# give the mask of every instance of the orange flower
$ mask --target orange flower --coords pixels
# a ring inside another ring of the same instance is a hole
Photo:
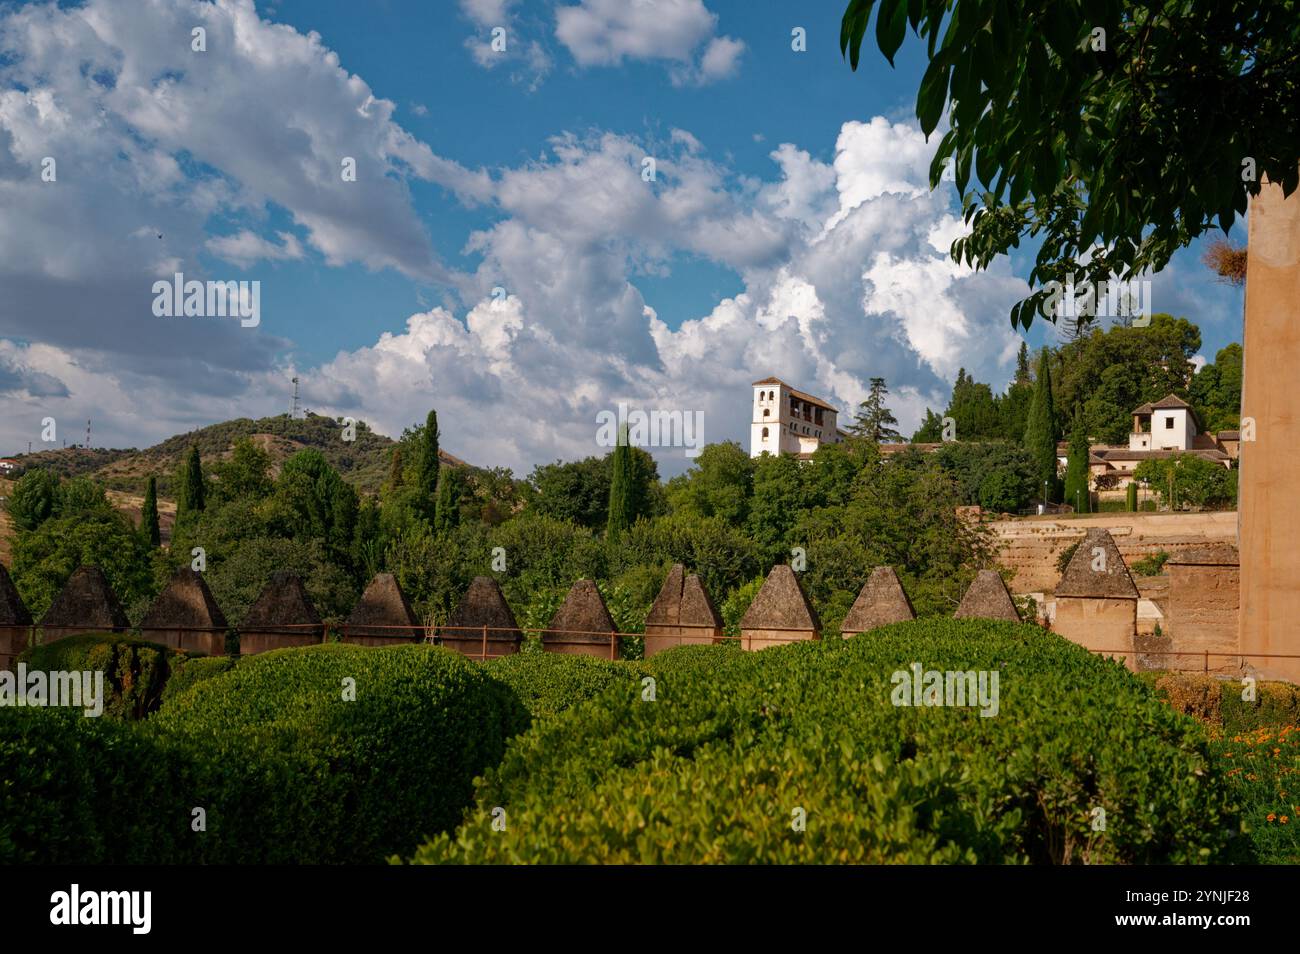
[[[1271,823],[1271,822],[1275,821],[1276,817],[1275,813],[1269,813],[1266,820]]]
[[[1289,816],[1283,814],[1280,818],[1280,822],[1283,824],[1287,824],[1289,820]]]

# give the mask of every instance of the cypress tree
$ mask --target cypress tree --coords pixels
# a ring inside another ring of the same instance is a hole
[[[399,488],[403,482],[403,464],[401,446],[398,445],[393,448],[390,460],[389,485],[390,489],[395,490]]]
[[[460,475],[455,468],[449,466],[442,470],[439,480],[435,521],[435,529],[445,532],[454,528],[459,524],[459,506],[461,495]]]
[[[613,451],[607,526],[607,541],[616,542],[632,523],[632,452],[628,437],[626,424],[620,430],[617,445]]]
[[[1136,512],[1138,508],[1137,483],[1135,480],[1130,480],[1127,489],[1127,509],[1131,512]]]
[[[439,434],[436,410],[430,410],[417,449],[416,472],[415,477],[419,503],[431,520],[436,522],[436,496],[440,470],[439,447]]]
[[[1074,505],[1079,513],[1090,513],[1089,471],[1088,466],[1090,449],[1081,407],[1076,406],[1070,435],[1065,486],[1065,502]]]
[[[1036,485],[1040,491],[1046,484],[1048,501],[1056,495],[1057,473],[1057,443],[1059,431],[1052,391],[1048,349],[1044,347],[1039,358],[1034,394],[1031,402],[1024,440],[1024,445],[1034,462]]]
[[[156,548],[160,546],[161,540],[159,515],[157,506],[156,477],[149,476],[142,511],[141,530],[151,547]]]
[[[180,491],[178,498],[178,518],[203,511],[205,506],[205,487],[199,450],[196,445],[191,445],[188,455],[182,468]]]

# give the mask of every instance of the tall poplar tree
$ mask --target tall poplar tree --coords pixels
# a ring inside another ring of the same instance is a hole
[[[607,541],[616,542],[631,525],[633,517],[633,496],[632,451],[628,438],[627,428],[625,424],[620,430],[617,445],[613,452],[607,527]]]
[[[456,468],[449,466],[442,470],[439,480],[435,521],[435,530],[444,531],[454,529],[459,523],[459,506],[462,493],[461,475]]]
[[[418,505],[432,523],[436,523],[436,496],[440,469],[439,446],[439,434],[436,409],[429,411],[416,451],[416,487],[418,494]]]
[[[151,547],[156,548],[160,546],[161,540],[159,514],[157,504],[156,477],[149,476],[142,511],[141,530]]]
[[[178,499],[178,519],[203,511],[205,507],[206,490],[199,451],[196,445],[191,445],[187,456],[181,468]]]
[[[1085,420],[1081,406],[1076,406],[1070,435],[1065,483],[1065,503],[1074,505],[1078,513],[1091,513],[1089,482],[1089,462],[1090,446],[1087,435]]]
[[[1045,346],[1040,354],[1033,398],[1031,402],[1024,440],[1025,447],[1034,461],[1037,486],[1040,491],[1046,486],[1046,499],[1050,500],[1056,495],[1057,473],[1057,444],[1059,429],[1052,391],[1049,351]]]

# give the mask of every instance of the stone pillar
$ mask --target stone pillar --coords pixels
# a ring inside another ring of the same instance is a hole
[[[1058,634],[1094,652],[1103,652],[1123,662],[1131,669],[1139,668],[1135,654],[1136,610],[1139,592],[1110,533],[1105,528],[1095,528],[1088,531],[1069,562],[1055,590],[1056,608],[1053,630]]]
[[[1167,657],[1169,661],[1165,668],[1195,671],[1234,672],[1240,668],[1237,653],[1240,584],[1239,559],[1236,548],[1225,543],[1182,552],[1168,561],[1169,591],[1167,630],[1171,651],[1181,655]]]
[[[1300,413],[1296,383],[1300,368],[1300,190],[1284,200],[1280,186],[1264,183],[1259,196],[1251,202],[1248,218],[1248,260],[1245,300],[1243,386],[1239,493],[1240,615],[1239,645],[1246,663],[1265,677],[1300,682],[1300,659],[1253,658],[1251,653],[1300,655],[1300,511]],[[1254,440],[1247,440],[1253,420]]]

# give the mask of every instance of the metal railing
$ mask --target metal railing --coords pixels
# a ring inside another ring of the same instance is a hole
[[[1089,647],[1083,647],[1096,654],[1103,655],[1168,656],[1201,657],[1203,663],[1201,671],[1206,674],[1210,673],[1209,660],[1211,656],[1238,660],[1237,669],[1245,669],[1245,659],[1300,659],[1300,654],[1224,652],[1185,650],[1108,649],[1096,649]],[[1161,670],[1185,672],[1195,670],[1180,669],[1174,670]]]
[[[385,633],[376,631],[392,632],[394,641],[406,635],[411,640],[437,645],[448,639],[461,643],[477,640],[477,651],[467,651],[468,647],[460,645],[450,646],[469,658],[485,661],[512,654],[489,651],[491,642],[521,641],[525,638],[541,638],[543,652],[550,646],[598,645],[608,641],[608,659],[617,661],[620,641],[629,638],[653,638],[657,640],[675,640],[674,645],[700,644],[700,639],[687,633],[629,632],[594,630],[567,630],[530,627],[456,626],[445,624],[343,624],[333,628],[343,643],[351,638],[364,639],[369,636],[385,639]],[[727,635],[718,627],[707,624],[672,623],[664,626],[679,630],[698,630],[717,633],[709,639],[711,643],[738,642],[745,644],[790,642],[790,636],[772,634],[809,634],[817,632],[804,627],[784,627],[766,626],[736,635]],[[329,629],[324,623],[285,624],[248,631],[274,634],[281,630],[326,628],[321,642],[327,641]],[[580,637],[575,639],[548,639],[548,637]]]

